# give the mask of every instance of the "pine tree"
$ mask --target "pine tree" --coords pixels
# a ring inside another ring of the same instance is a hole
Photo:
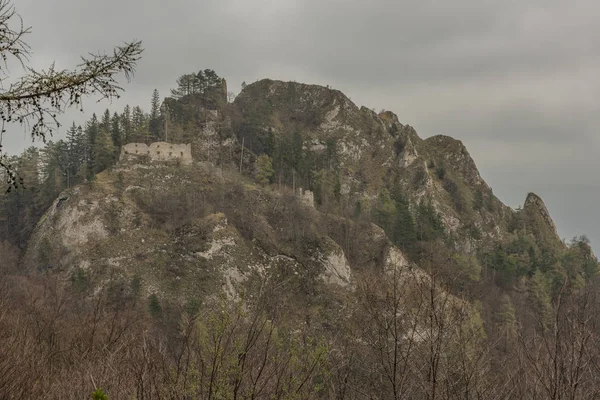
[[[111,123],[110,111],[107,109],[106,109],[103,114],[101,124],[101,128],[106,130],[110,133]]]
[[[115,147],[115,152],[119,152],[122,146],[123,142],[123,135],[121,126],[121,122],[120,118],[116,112],[114,112],[111,121],[111,127],[110,131],[111,137]]]
[[[256,162],[256,166],[257,170],[256,177],[257,182],[263,185],[269,183],[272,178],[274,174],[274,170],[273,170],[271,158],[267,154],[263,154],[258,157]]]
[[[87,166],[88,171],[87,173],[87,177],[90,178],[95,174],[96,168],[95,151],[94,151],[99,133],[100,127],[96,114],[93,114],[91,119],[86,124],[85,130],[86,148],[86,159],[85,163]]]
[[[96,139],[93,150],[94,156],[94,171],[96,174],[108,168],[114,164],[115,158],[115,151],[114,144],[111,137],[109,133],[105,128],[101,128]]]
[[[185,96],[192,94],[198,93],[200,90],[200,83],[198,78],[196,74],[185,74],[177,79],[177,89],[172,89],[171,91],[172,97],[178,99]]]
[[[50,199],[56,198],[63,189],[67,187],[68,165],[68,157],[67,144],[61,141],[55,143],[51,141],[42,149],[43,171],[43,183],[42,188],[44,197]]]
[[[131,142],[133,134],[132,125],[132,117],[130,105],[126,105],[123,112],[121,116],[121,123],[123,134],[123,139],[122,144],[126,144]]]
[[[534,273],[532,277],[529,281],[529,294],[532,306],[536,314],[538,326],[543,330],[546,330],[551,322],[552,314],[552,307],[550,293],[550,283],[542,271],[538,269]]]
[[[146,116],[143,111],[139,106],[134,106],[132,114],[132,120],[133,142],[148,142],[148,135],[147,120]]]
[[[149,133],[152,140],[155,141],[162,137],[161,132],[162,123],[161,119],[160,108],[160,99],[158,90],[154,89],[152,96],[151,103],[151,107],[149,119]]]
[[[498,330],[501,336],[504,337],[507,344],[515,340],[517,336],[518,332],[518,326],[516,318],[516,311],[509,296],[504,293],[500,299],[500,305],[499,310],[497,315],[498,323]]]
[[[81,127],[77,127],[73,121],[72,127],[66,132],[67,139],[66,143],[67,149],[67,162],[68,166],[66,173],[67,187],[70,187],[74,184],[79,183],[79,176],[80,168],[85,161],[85,143]]]
[[[83,182],[87,177],[87,172],[88,170],[87,165],[88,161],[86,156],[89,152],[88,150],[89,144],[86,136],[81,125],[77,126],[77,133],[79,153],[79,164],[76,173],[76,182],[79,183]]]
[[[222,82],[222,78],[219,77],[214,70],[208,69],[203,70],[205,71],[201,71],[196,75],[200,81],[200,92],[205,94],[209,92],[212,88],[218,88]]]

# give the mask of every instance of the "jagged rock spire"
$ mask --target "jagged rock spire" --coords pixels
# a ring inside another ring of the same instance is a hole
[[[527,196],[526,200],[524,204],[524,209],[535,210],[542,218],[545,222],[552,230],[558,238],[558,232],[556,226],[554,222],[550,216],[549,212],[543,200],[539,196],[534,193],[530,192]]]

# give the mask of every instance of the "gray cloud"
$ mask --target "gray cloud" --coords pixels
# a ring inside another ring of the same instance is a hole
[[[357,104],[396,111],[402,122],[414,125],[422,137],[442,133],[463,140],[495,192],[512,205],[522,202],[528,190],[540,191],[566,237],[583,232],[600,242],[600,217],[596,217],[593,206],[600,197],[595,171],[600,167],[595,155],[600,143],[595,131],[600,124],[600,109],[596,98],[600,88],[600,55],[600,30],[597,26],[600,6],[593,0],[528,0],[457,0],[450,2],[427,0],[371,0],[170,0],[109,0],[90,2],[75,0],[17,0],[16,5],[28,25],[34,26],[30,40],[34,53],[32,61],[36,67],[44,67],[55,60],[60,67],[72,67],[88,51],[107,50],[124,40],[143,39],[146,50],[133,82],[127,85],[126,95],[110,107],[119,109],[126,103],[147,106],[153,88],[166,95],[179,74],[211,67],[228,80],[231,89],[238,91],[242,81],[250,82],[265,77],[331,85],[347,93]],[[3,141],[8,150],[16,153],[31,142],[18,129]],[[85,117],[108,106],[89,103]],[[68,113],[63,122],[86,119],[77,113]]]

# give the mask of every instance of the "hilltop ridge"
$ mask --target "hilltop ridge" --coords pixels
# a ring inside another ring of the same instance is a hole
[[[522,211],[512,210],[495,197],[492,190],[482,178],[473,159],[461,141],[442,134],[422,139],[410,125],[401,123],[397,115],[390,111],[376,113],[364,107],[358,107],[340,91],[321,86],[265,79],[246,86],[231,105],[223,101],[224,83],[214,93],[201,96],[191,95],[168,101],[173,112],[172,130],[177,132],[179,123],[187,126],[187,132],[180,139],[191,138],[191,146],[180,148],[186,163],[221,166],[240,170],[251,179],[262,171],[257,161],[260,155],[269,157],[273,170],[266,179],[282,191],[284,187],[309,189],[317,210],[352,218],[367,218],[382,228],[391,241],[415,263],[422,263],[424,247],[427,242],[439,241],[448,254],[459,252],[486,262],[482,257],[486,253],[502,250],[507,244],[523,235],[533,234],[536,239],[534,252],[558,255],[566,249],[542,200],[533,194],[528,195]],[[127,155],[137,145],[129,144],[122,149],[122,158],[127,157],[130,166],[145,162]],[[154,143],[147,149],[153,149],[149,162],[160,161],[167,153],[160,155],[159,146],[168,144]],[[140,186],[134,181],[129,181],[130,188]],[[123,166],[119,168],[121,176],[126,171]],[[212,95],[219,97],[214,101],[210,100]]]
[[[292,398],[365,398],[344,393],[381,393],[380,399],[393,398],[394,382],[406,381],[405,398],[431,398],[437,389],[428,375],[434,370],[449,399],[491,390],[500,397],[534,398],[537,392],[530,383],[541,379],[537,359],[556,360],[545,344],[555,340],[558,347],[591,359],[599,356],[593,345],[582,352],[574,347],[591,337],[594,344],[600,336],[590,329],[598,315],[590,298],[598,287],[599,264],[585,236],[564,244],[541,197],[529,192],[517,211],[503,204],[480,175],[475,161],[461,141],[441,134],[423,139],[391,111],[378,112],[356,105],[341,92],[321,86],[266,80],[247,85],[232,103],[225,100],[225,82],[209,71],[212,83],[201,90],[186,84],[201,79],[191,73],[163,104],[165,112],[146,127],[141,113],[127,140],[117,146],[104,126],[92,121],[87,134],[101,133],[88,164],[68,164],[67,179],[73,169],[78,183],[62,185],[59,176],[62,159],[49,166],[44,188],[54,199],[36,223],[14,275],[16,300],[39,294],[49,299],[8,310],[16,321],[28,320],[31,308],[58,306],[58,312],[36,312],[49,336],[49,355],[65,348],[66,361],[48,358],[60,381],[80,369],[80,343],[87,343],[90,365],[114,393],[131,393],[131,386],[108,378],[100,360],[111,352],[122,357],[114,372],[153,364],[135,383],[154,394],[167,387],[183,399],[199,392],[215,394],[203,367],[210,364],[219,381],[218,393],[257,393],[256,378],[265,367],[272,371],[259,379],[275,397],[294,386]],[[55,321],[78,332],[74,342],[54,332]],[[22,189],[3,203],[18,209],[27,192]],[[586,375],[589,388],[598,387],[594,369]],[[22,165],[39,165],[33,150]],[[22,332],[36,332],[40,324],[35,320]],[[77,148],[75,140],[58,148]],[[396,350],[406,356],[391,359]],[[30,335],[26,343],[40,343]],[[119,162],[109,162],[118,151]],[[192,360],[179,370],[181,360]],[[574,323],[573,315],[586,316]]]

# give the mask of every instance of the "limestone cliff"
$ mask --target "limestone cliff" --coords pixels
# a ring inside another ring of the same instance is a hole
[[[456,237],[458,246],[464,249],[474,249],[475,245],[467,232],[477,229],[484,239],[496,240],[506,236],[508,223],[514,212],[499,201],[481,177],[474,162],[461,142],[446,136],[436,136],[422,140],[411,126],[402,124],[394,113],[385,111],[378,114],[364,107],[358,107],[341,92],[321,86],[268,80],[263,80],[247,86],[236,99],[234,105],[239,123],[238,138],[243,137],[249,148],[257,154],[263,153],[274,154],[273,143],[291,141],[300,135],[306,154],[315,159],[327,157],[322,168],[327,172],[335,168],[342,192],[351,202],[374,199],[382,189],[392,190],[399,185],[414,207],[423,201],[431,202],[440,214],[447,230]],[[309,179],[306,185],[316,185],[315,181]]]
[[[547,248],[560,249],[566,248],[559,235],[556,227],[544,202],[539,196],[534,193],[529,193],[526,198],[523,208],[521,212],[525,228],[530,230],[536,238],[538,243]]]
[[[156,295],[181,304],[217,294],[222,289],[231,297],[237,296],[270,276],[296,280],[303,289],[293,295],[301,297],[320,292],[335,293],[337,289],[351,290],[355,283],[353,271],[378,270],[407,267],[407,258],[391,244],[381,229],[373,225],[367,230],[349,221],[322,214],[306,203],[306,195],[281,194],[254,185],[235,173],[223,174],[209,163],[203,162],[190,165],[157,163],[147,160],[136,163],[130,162],[98,175],[94,182],[65,191],[53,204],[39,223],[30,241],[23,263],[29,272],[58,274],[66,279],[85,279],[97,285],[116,280],[124,282],[138,281],[145,296]],[[343,235],[354,230],[358,233],[352,239]]]

